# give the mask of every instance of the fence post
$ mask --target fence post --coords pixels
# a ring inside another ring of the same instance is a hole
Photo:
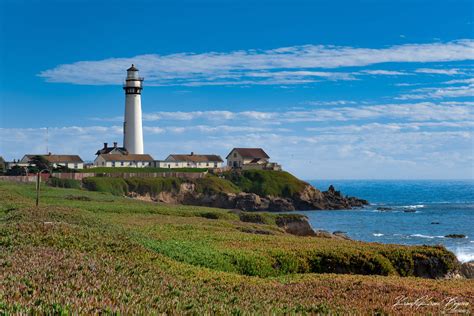
[[[40,181],[41,177],[40,176],[41,172],[39,172],[37,173],[36,190],[36,207],[38,207],[39,203],[39,197],[40,185]]]

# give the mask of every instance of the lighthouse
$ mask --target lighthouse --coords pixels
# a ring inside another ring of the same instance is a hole
[[[124,129],[124,148],[131,154],[144,154],[144,152],[142,122],[141,98],[141,94],[143,78],[140,78],[138,74],[138,69],[133,65],[127,69],[127,75],[125,83],[123,87],[125,91],[125,106]]]

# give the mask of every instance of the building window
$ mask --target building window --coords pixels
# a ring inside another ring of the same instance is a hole
[[[112,162],[112,167],[115,167],[115,162],[116,161]]]
[[[209,166],[209,162],[207,162],[206,164],[207,168]]]
[[[78,164],[76,162],[74,165],[74,169],[77,169],[78,168]]]
[[[121,166],[124,166],[124,162],[122,160],[120,163]]]
[[[219,167],[218,166],[217,162],[215,162],[214,165],[215,168]]]
[[[101,165],[104,166],[105,164],[105,162],[102,162]]]
[[[237,156],[237,154],[235,153],[233,155],[235,159]]]

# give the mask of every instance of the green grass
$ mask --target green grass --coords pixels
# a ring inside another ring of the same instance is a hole
[[[283,171],[257,170],[246,170],[239,172],[228,172],[224,173],[225,178],[233,183],[245,192],[254,193],[263,196],[272,195],[270,196],[291,197],[296,193],[301,192],[306,187],[307,183],[303,182],[287,172]]]
[[[121,196],[125,195],[128,191],[128,187],[127,183],[123,178],[115,177],[92,177],[83,179],[83,184],[85,188],[92,191],[105,192]]]
[[[83,179],[83,184],[85,188],[91,191],[106,192],[121,196],[125,195],[129,192],[133,192],[142,195],[148,195],[155,197],[161,192],[165,191],[175,193],[179,192],[181,184],[186,183],[191,184],[195,186],[195,191],[199,193],[213,194],[220,193],[236,193],[240,192],[239,188],[230,182],[213,175],[207,175],[203,178],[195,179],[185,179],[173,177],[133,178],[105,177],[90,177]]]
[[[52,177],[48,179],[48,185],[55,187],[64,188],[71,188],[80,189],[81,187],[81,181],[77,180],[69,179],[62,179],[54,177]]]
[[[441,247],[414,247],[297,236],[287,234],[274,224],[279,214],[238,212],[202,207],[168,205],[138,201],[106,193],[43,186],[39,209],[34,208],[34,186],[0,182],[0,313],[51,313],[55,311],[85,314],[97,312],[143,313],[248,314],[351,313],[361,314],[410,312],[409,308],[395,311],[392,306],[397,296],[406,295],[414,298],[428,295],[439,302],[449,295],[474,303],[474,288],[471,281],[455,280],[440,281],[401,276],[413,276],[420,260],[437,261],[440,269],[451,270],[455,264],[453,255]],[[424,306],[417,312],[437,314],[436,306]],[[173,182],[161,182],[161,186],[175,186]],[[266,231],[270,234],[248,233],[253,231]],[[117,191],[124,184],[116,183]],[[111,185],[96,182],[95,185]]]
[[[85,187],[90,190],[102,192],[109,192],[118,195],[122,195],[128,192],[133,192],[145,195],[155,196],[160,192],[164,191],[177,192],[181,184],[185,182],[195,185],[196,192],[209,194],[246,192],[253,193],[263,196],[269,195],[283,197],[291,197],[305,188],[307,184],[288,173],[283,171],[250,170],[239,172],[226,172],[221,177],[209,174],[202,178],[197,179],[167,178],[139,178],[123,179],[104,177],[92,177],[84,179]]]
[[[144,168],[124,167],[93,167],[95,168],[90,168],[77,170],[77,172],[86,173],[153,173],[174,172],[178,172],[195,173],[206,172],[209,170],[206,168],[160,168],[148,167]]]
[[[207,176],[203,178],[197,179],[193,181],[196,185],[196,191],[202,193],[210,194],[223,193],[238,193],[242,191],[234,184],[228,180],[211,175],[207,175]]]

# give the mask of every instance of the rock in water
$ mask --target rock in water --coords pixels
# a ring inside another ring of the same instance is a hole
[[[449,234],[444,237],[446,238],[466,238],[466,236],[462,234]]]

